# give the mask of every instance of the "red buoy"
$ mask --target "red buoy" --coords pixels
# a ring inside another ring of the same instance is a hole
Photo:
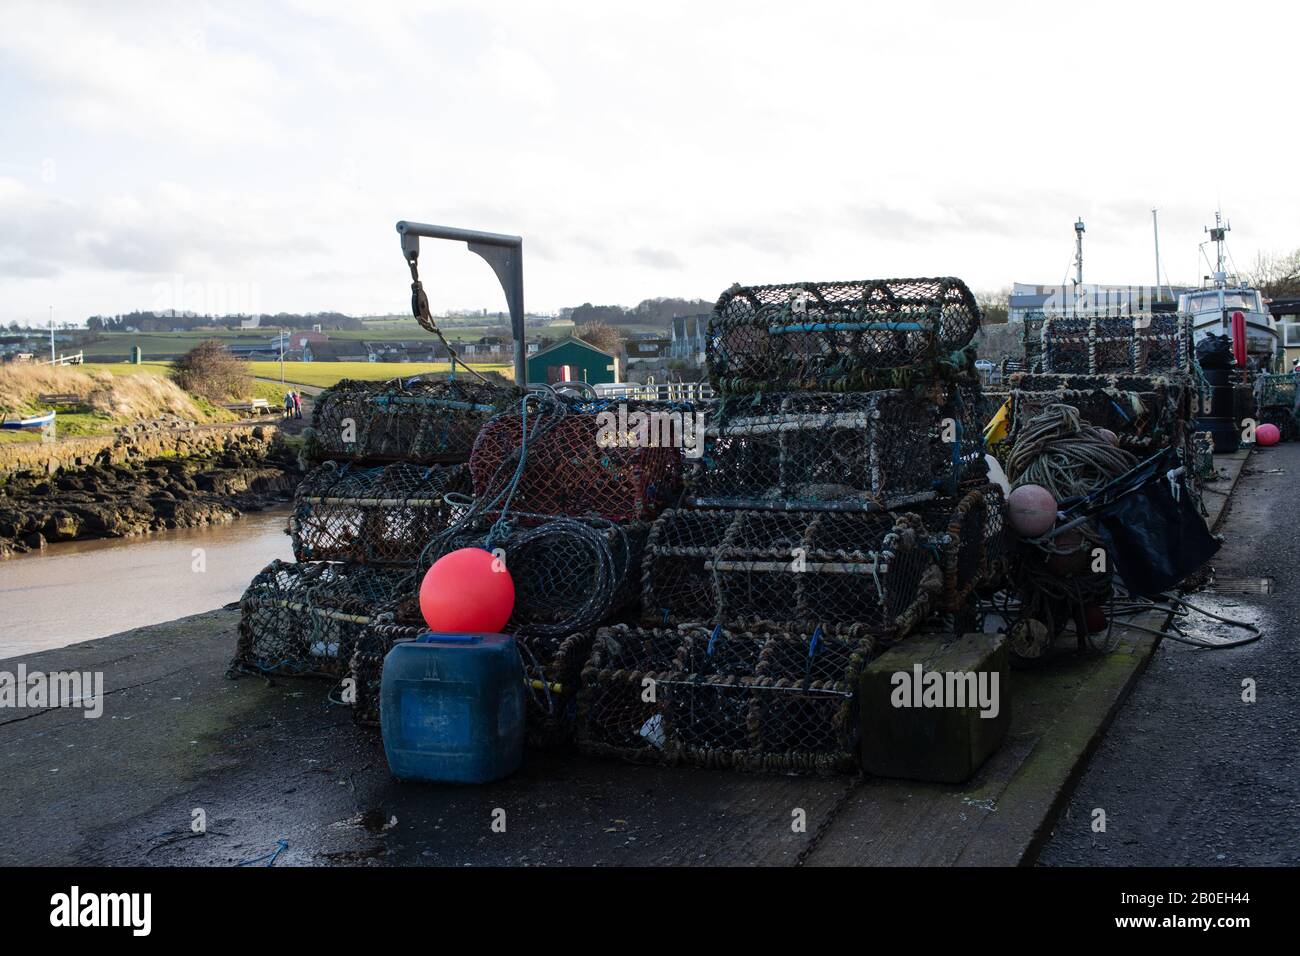
[[[1264,423],[1256,427],[1255,434],[1256,441],[1259,445],[1267,447],[1275,445],[1280,441],[1281,435],[1280,431],[1277,426],[1270,423]]]
[[[515,589],[512,578],[502,561],[486,550],[471,547],[457,550],[445,555],[432,565],[422,581],[419,593],[419,602],[422,615],[431,631],[442,633],[498,633],[504,628],[512,613],[515,600]]]

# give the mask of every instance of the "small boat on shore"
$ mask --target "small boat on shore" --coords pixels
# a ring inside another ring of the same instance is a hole
[[[56,417],[56,411],[51,410],[41,414],[18,419],[10,419],[6,418],[0,422],[0,429],[10,430],[40,431],[53,425]]]

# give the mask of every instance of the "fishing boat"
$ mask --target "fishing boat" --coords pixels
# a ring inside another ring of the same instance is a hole
[[[1208,332],[1233,337],[1233,325],[1244,323],[1250,371],[1265,372],[1276,370],[1282,351],[1277,326],[1259,291],[1249,286],[1227,271],[1226,235],[1231,226],[1224,222],[1220,212],[1216,211],[1214,227],[1206,228],[1216,248],[1216,256],[1212,274],[1206,278],[1211,284],[1200,289],[1187,292],[1179,296],[1178,311],[1192,316],[1194,340],[1200,341]]]
[[[41,414],[24,418],[14,419],[4,418],[0,423],[0,429],[9,430],[41,431],[53,425],[56,417],[56,411],[51,410]]]

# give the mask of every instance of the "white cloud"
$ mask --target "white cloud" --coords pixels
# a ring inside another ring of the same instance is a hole
[[[176,271],[211,282],[257,281],[267,309],[401,310],[407,286],[392,223],[405,218],[524,234],[528,304],[535,308],[673,294],[712,298],[732,282],[950,273],[980,288],[1059,279],[1071,255],[1073,218],[1089,222],[1086,272],[1101,281],[1146,281],[1151,271],[1150,206],[1162,207],[1162,249],[1171,277],[1195,279],[1201,228],[1220,201],[1233,218],[1236,260],[1244,266],[1258,249],[1295,248],[1300,198],[1290,167],[1298,138],[1276,119],[1289,78],[1291,9],[1245,3],[1233,8],[1243,36],[1231,68],[1208,75],[1217,55],[1207,36],[1217,5],[1184,3],[1175,15],[1131,4],[1016,5],[784,3],[353,3],[9,4],[0,36],[0,268],[0,321],[42,314],[52,297],[73,312],[121,311],[143,304],[152,286]],[[490,272],[460,247],[425,243],[434,307],[500,307],[500,293]],[[57,164],[58,177],[41,178],[47,159]]]

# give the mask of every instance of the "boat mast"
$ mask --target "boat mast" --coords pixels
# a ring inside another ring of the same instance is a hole
[[[1083,235],[1085,231],[1084,223],[1081,217],[1076,221],[1074,228],[1076,233],[1076,255],[1075,259],[1076,275],[1074,282],[1075,286],[1075,314],[1079,314],[1083,289]]]
[[[1157,207],[1151,209],[1152,214],[1155,255],[1155,301],[1159,302],[1161,298],[1160,261]]]
[[[1205,227],[1216,247],[1216,264],[1213,279],[1216,288],[1226,288],[1227,284],[1226,262],[1225,255],[1226,234],[1230,229],[1230,223],[1225,223],[1222,218],[1220,210],[1215,211],[1215,227]]]

